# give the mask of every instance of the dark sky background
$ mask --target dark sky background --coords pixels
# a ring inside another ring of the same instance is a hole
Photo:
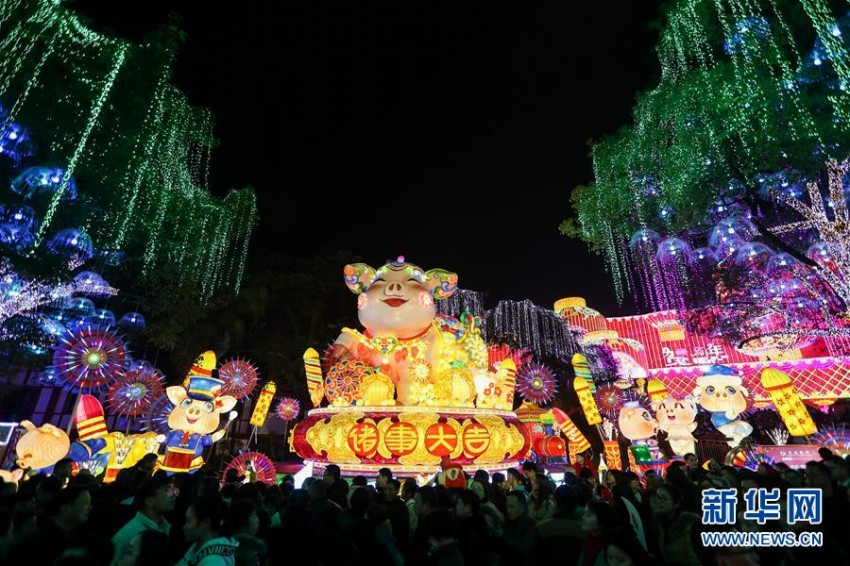
[[[384,1],[334,2],[305,0],[296,2],[260,1],[185,3],[169,7],[147,3],[103,17],[124,20],[118,27],[146,26],[175,9],[189,38],[178,54],[175,79],[193,103],[210,107],[217,116],[220,145],[213,153],[211,180],[215,194],[251,184],[258,195],[260,224],[253,241],[253,256],[277,249],[302,259],[324,248],[349,250],[376,266],[400,254],[424,268],[441,267],[459,272],[460,286],[485,292],[489,307],[498,299],[529,299],[548,308],[559,297],[579,295],[605,314],[634,312],[634,305],[617,306],[613,286],[600,258],[589,253],[584,244],[559,236],[558,225],[569,213],[569,189],[593,179],[588,143],[628,122],[636,92],[653,85],[659,72],[653,49],[658,34],[649,26],[658,16],[657,1],[615,2]]]

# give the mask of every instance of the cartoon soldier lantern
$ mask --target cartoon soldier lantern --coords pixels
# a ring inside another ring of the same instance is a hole
[[[225,429],[216,430],[219,426],[221,413],[226,413],[234,407],[237,401],[234,397],[220,394],[224,381],[213,377],[190,375],[186,383],[187,388],[180,386],[171,386],[166,389],[167,396],[175,406],[168,417],[168,425],[173,430],[159,439],[166,443],[166,453],[161,457],[160,468],[170,473],[193,472],[202,466],[204,462],[202,455],[206,447],[219,440],[225,435]]]

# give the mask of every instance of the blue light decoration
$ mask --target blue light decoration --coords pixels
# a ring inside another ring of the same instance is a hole
[[[800,262],[795,258],[786,252],[778,252],[768,262],[765,273],[770,279],[779,278],[786,278],[792,276],[796,267],[801,266]]]
[[[55,234],[47,243],[48,249],[55,254],[68,258],[89,260],[94,256],[94,247],[90,236],[81,230],[75,229],[65,229]]]
[[[145,328],[146,324],[145,318],[141,313],[135,312],[128,312],[120,318],[117,324],[118,327],[127,332],[138,332]]]
[[[758,181],[761,185],[759,192],[760,196],[766,200],[775,200],[770,194],[771,191],[775,191],[785,197],[796,199],[802,197],[806,192],[806,186],[805,181],[799,173],[795,171],[781,171],[772,174],[759,177]]]
[[[13,247],[20,252],[33,246],[35,241],[35,237],[33,233],[24,226],[10,223],[0,224],[0,243]]]
[[[12,182],[11,187],[13,191],[27,199],[43,196],[52,196],[62,187],[64,177],[66,173],[65,169],[57,167],[34,166],[26,169],[17,176]],[[77,190],[74,176],[70,175],[66,183],[62,198],[65,202],[77,199]]]
[[[724,50],[728,55],[743,54],[752,54],[756,52],[758,48],[758,44],[770,34],[770,27],[769,23],[765,18],[758,16],[750,16],[737,21],[733,27],[734,31],[730,33],[724,45]]]
[[[734,261],[736,265],[751,270],[765,270],[769,262],[774,257],[774,251],[763,243],[757,242],[747,242],[739,247],[735,254]]]
[[[76,291],[87,296],[101,297],[105,297],[113,295],[115,291],[103,277],[97,273],[89,271],[84,271],[77,274],[74,278],[74,283]]]
[[[149,372],[156,371],[156,369],[151,362],[143,359],[135,360],[131,359],[125,362],[125,367],[128,371],[137,372]]]
[[[91,316],[95,311],[95,304],[89,299],[81,297],[76,297],[70,300],[66,309],[69,315],[79,317]]]
[[[37,229],[38,224],[36,219],[35,212],[31,207],[25,205],[17,206],[4,206],[0,205],[0,223],[6,223],[20,226],[28,230],[33,231]]]
[[[93,314],[86,319],[92,328],[105,329],[115,325],[116,321],[114,314],[107,309],[96,309]]]
[[[59,387],[63,384],[55,369],[51,367],[46,367],[42,372],[37,375],[35,380],[38,385],[45,387]]]
[[[692,263],[693,259],[693,251],[691,245],[679,238],[673,237],[664,239],[659,245],[656,258],[661,265],[688,265]]]
[[[74,276],[74,282],[79,285],[85,287],[93,287],[105,285],[105,280],[97,273],[90,271],[83,271]]]
[[[61,322],[52,317],[46,316],[42,316],[40,322],[41,328],[44,333],[57,339],[67,334],[67,329]]]
[[[4,156],[17,166],[23,158],[32,156],[34,153],[34,146],[27,129],[21,125],[14,122],[6,121],[0,123],[0,156]]]
[[[116,266],[122,264],[126,259],[126,253],[120,250],[108,249],[103,249],[98,254],[99,259],[109,266]]]
[[[642,253],[654,254],[661,239],[660,235],[656,232],[647,228],[642,228],[635,232],[630,239],[629,247],[633,250]]]
[[[827,267],[834,263],[833,253],[832,255],[827,244],[823,242],[818,242],[813,244],[807,249],[806,256],[811,260],[822,266]]]

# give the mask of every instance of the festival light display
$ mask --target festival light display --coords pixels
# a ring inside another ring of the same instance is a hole
[[[276,481],[276,472],[274,464],[267,456],[259,452],[245,452],[233,458],[226,466],[221,476],[221,485],[224,486],[229,470],[235,470],[238,477],[242,477],[245,483],[261,482],[270,485],[275,485]]]
[[[239,290],[249,239],[256,217],[255,197],[250,190],[234,191],[221,200],[212,196],[207,186],[214,123],[208,110],[192,107],[170,80],[177,43],[165,34],[153,41],[130,43],[89,29],[71,8],[46,0],[27,2],[16,0],[4,3],[0,17],[0,93],[12,105],[0,129],[0,157],[16,165],[35,152],[25,123],[42,137],[40,147],[49,148],[45,158],[61,167],[30,166],[14,179],[11,190],[25,198],[43,200],[47,204],[39,225],[31,230],[33,246],[47,241],[53,250],[77,258],[90,255],[90,239],[112,254],[128,247],[142,249],[140,261],[145,276],[167,266],[176,270],[183,283],[197,285],[201,300],[206,300],[219,288]],[[90,218],[86,236],[58,233],[56,225],[78,193],[75,178],[80,172],[93,181],[86,186],[91,205],[107,213]],[[132,101],[122,106],[116,100]]]
[[[761,373],[761,383],[770,396],[776,409],[779,413],[791,436],[807,436],[815,433],[817,429],[808,412],[787,374],[771,368],[765,368]]]
[[[257,368],[247,360],[239,359],[234,359],[226,362],[221,365],[219,369],[219,378],[223,380],[222,394],[234,396],[238,401],[246,398],[253,390],[256,385],[258,377]]]
[[[349,265],[344,268],[344,282],[358,297],[359,319],[365,330],[344,329],[333,347],[329,372],[322,377],[318,353],[310,349],[304,356],[308,385],[315,406],[321,390],[331,406],[313,409],[294,427],[290,442],[298,455],[315,464],[335,463],[350,471],[376,470],[386,465],[400,471],[422,473],[435,471],[444,457],[465,467],[496,468],[516,463],[531,447],[527,431],[512,410],[518,367],[509,356],[500,360],[498,370],[490,371],[488,351],[474,317],[453,318],[436,314],[435,302],[450,297],[457,288],[457,275],[443,270],[425,271],[401,258],[376,269],[364,264]]]
[[[265,423],[273,399],[276,391],[276,386],[274,382],[268,381],[263,387],[256,403],[249,422],[253,427],[262,427]]]
[[[621,299],[627,288],[652,311],[704,309],[687,321],[730,341],[740,351],[758,358],[807,347],[818,338],[849,334],[841,318],[850,302],[850,228],[847,197],[850,144],[846,133],[850,108],[848,50],[850,15],[837,13],[826,0],[763,4],[724,0],[705,5],[695,0],[676,0],[665,13],[657,51],[662,72],[659,84],[639,99],[633,111],[634,121],[592,147],[596,184],[574,189],[577,216],[563,224],[564,233],[586,240],[605,255]]]
[[[153,368],[149,369],[144,367],[134,370],[127,370],[119,374],[115,380],[110,384],[107,398],[110,408],[117,414],[130,417],[138,417],[148,412],[152,407],[154,402],[164,395],[163,376],[159,371]]]

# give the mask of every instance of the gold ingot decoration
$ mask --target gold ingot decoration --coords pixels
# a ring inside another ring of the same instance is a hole
[[[329,461],[338,464],[359,464],[361,461],[351,449],[348,442],[348,434],[359,419],[365,417],[363,412],[341,412],[332,416],[329,422],[320,421],[313,425],[306,433],[306,440],[317,453],[326,452]]]
[[[359,387],[357,400],[358,406],[393,406],[397,403],[394,398],[395,394],[395,387],[390,377],[382,373],[376,373],[364,376]]]
[[[501,462],[517,454],[523,447],[525,443],[525,438],[515,424],[506,425],[502,418],[491,416],[477,416],[476,420],[487,428],[490,433],[490,442],[483,454],[474,459],[475,464],[489,464]]]
[[[434,387],[435,403],[441,405],[453,407],[474,407],[474,400],[476,395],[476,391],[473,379],[470,371],[466,369],[457,368],[453,368],[441,373],[437,379]]]

